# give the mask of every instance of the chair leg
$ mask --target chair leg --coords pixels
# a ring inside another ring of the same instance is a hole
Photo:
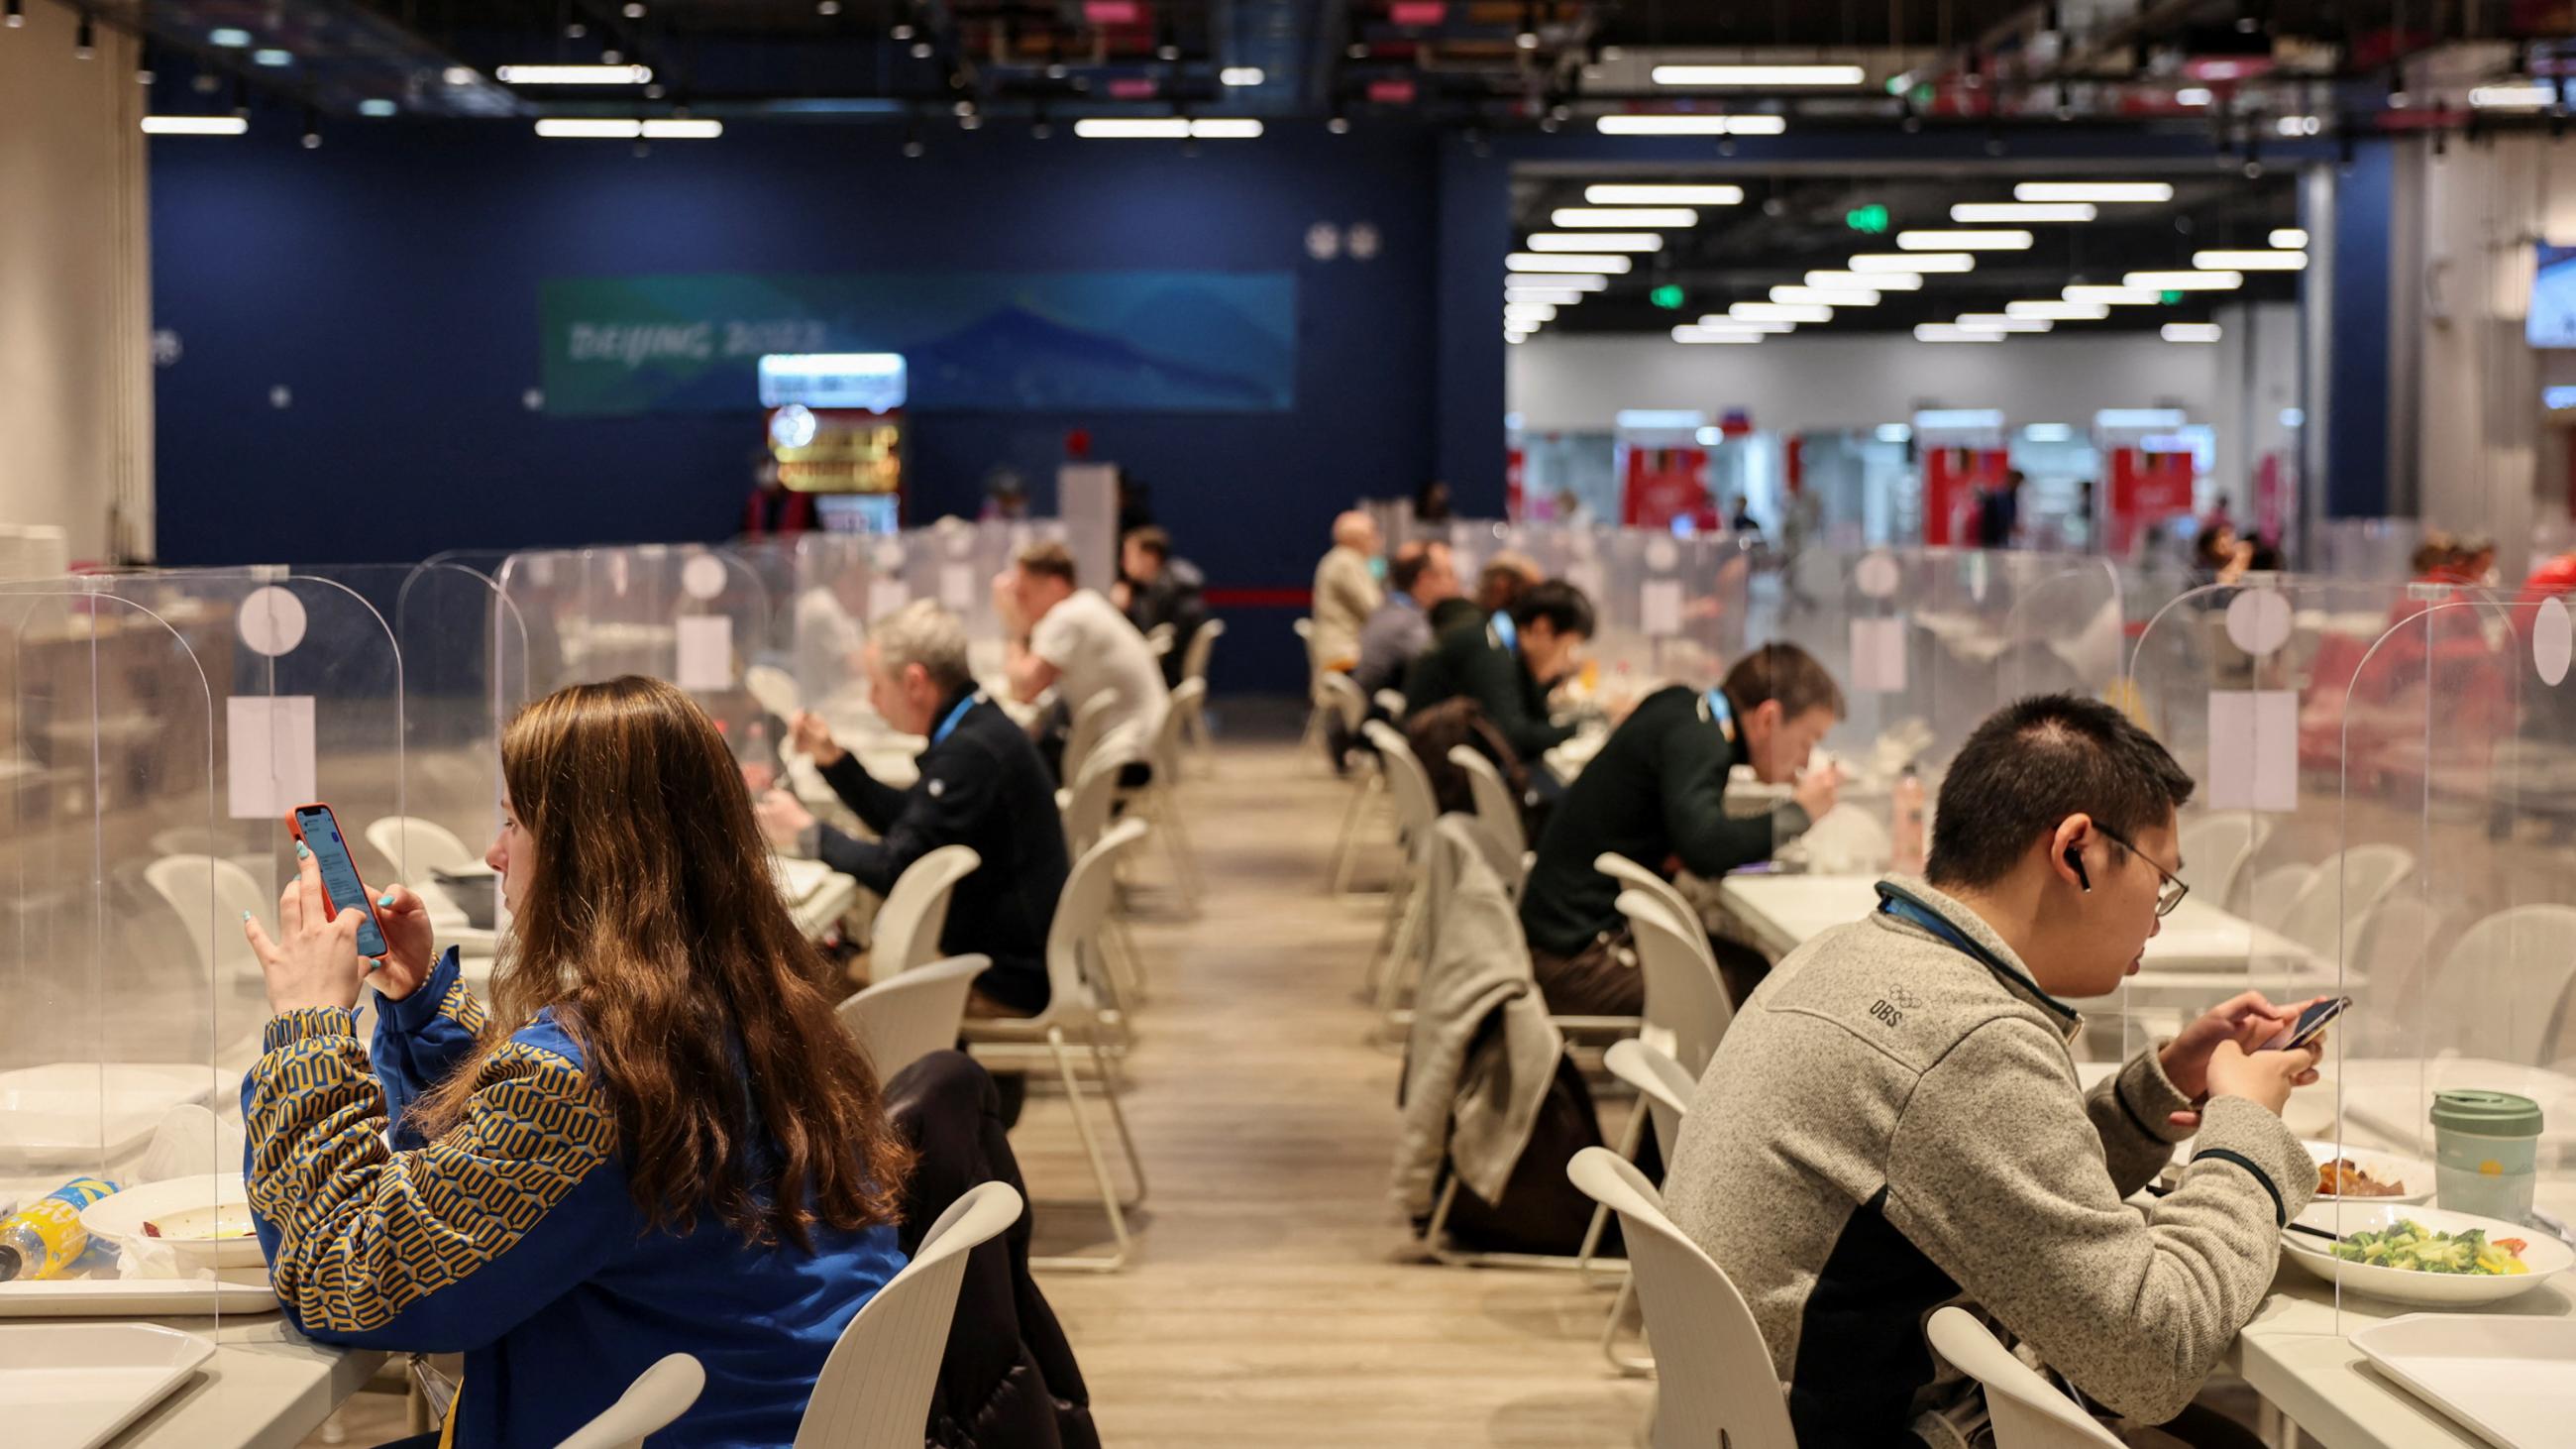
[[[1302,757],[1312,760],[1320,754],[1327,736],[1326,713],[1327,706],[1319,701],[1311,705],[1305,728],[1298,743],[1298,749]]]
[[[1123,1111],[1121,1096],[1097,1037],[1093,1036],[1088,1043],[1102,1082],[1102,1094],[1106,1102],[1135,1186],[1135,1194],[1125,1205],[1131,1209],[1145,1203],[1148,1191],[1144,1167]]]
[[[1446,1266],[1544,1269],[1571,1271],[1577,1268],[1578,1260],[1569,1256],[1495,1252],[1473,1252],[1443,1247],[1446,1225],[1461,1182],[1453,1169],[1437,1201],[1431,1218],[1424,1229],[1423,1240],[1430,1257]]]
[[[1122,958],[1135,1002],[1142,1005],[1149,999],[1150,987],[1146,960],[1137,946],[1123,916],[1112,915],[1106,923],[1106,935],[1110,944]]]
[[[1343,813],[1329,870],[1330,893],[1337,897],[1351,894],[1350,882],[1356,863],[1360,833],[1370,807],[1384,787],[1382,776],[1372,770],[1357,784]]]
[[[1414,887],[1409,864],[1391,884],[1387,896],[1381,931],[1368,960],[1365,981],[1368,992],[1374,998],[1380,989],[1381,978],[1393,965],[1393,951],[1405,914],[1409,910]]]
[[[1617,1346],[1618,1333],[1627,1315],[1627,1311],[1634,1298],[1634,1281],[1632,1276],[1622,1280],[1618,1294],[1613,1304],[1600,1341],[1605,1358],[1625,1377],[1650,1377],[1656,1368],[1652,1355],[1634,1355],[1621,1352]]]
[[[1586,1286],[1596,1288],[1607,1286],[1596,1278],[1593,1269],[1594,1257],[1606,1229],[1609,1210],[1605,1205],[1596,1204],[1578,1254]],[[1616,1149],[1621,1159],[1633,1162],[1641,1146],[1647,1111],[1645,1103],[1641,1098],[1634,1106]]]
[[[1084,1148],[1116,1246],[1108,1255],[1030,1258],[1032,1269],[1095,1272],[1115,1272],[1123,1269],[1131,1253],[1132,1241],[1112,1176],[1083,1105],[1077,1077],[1061,1028],[1050,1027],[1047,1040],[1056,1061],[1078,1136]],[[1103,1062],[1103,1091],[1114,1101],[1115,1086],[1106,1076]],[[1097,1041],[1092,1045],[1097,1060]]]
[[[1176,882],[1190,911],[1195,914],[1199,905],[1202,887],[1185,824],[1182,819],[1176,790],[1169,784],[1158,787],[1158,801],[1154,815],[1170,857]]]
[[[1417,883],[1408,890],[1396,922],[1393,936],[1385,953],[1383,970],[1376,977],[1377,986],[1376,1005],[1382,1015],[1391,1015],[1401,1003],[1404,988],[1409,984],[1411,958],[1423,923],[1421,918],[1425,911],[1424,892]]]

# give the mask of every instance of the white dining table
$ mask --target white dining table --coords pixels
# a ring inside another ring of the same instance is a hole
[[[178,1388],[108,1443],[114,1449],[293,1449],[376,1374],[388,1356],[380,1351],[339,1349],[313,1343],[292,1329],[278,1312],[215,1321],[201,1318],[162,1318],[139,1320],[212,1339],[217,1351]]]

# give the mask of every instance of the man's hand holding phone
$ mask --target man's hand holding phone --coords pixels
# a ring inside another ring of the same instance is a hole
[[[2169,1120],[2177,1129],[2196,1130],[2200,1121],[2198,1106],[2214,1095],[2254,1095],[2221,1087],[2212,1070],[2221,1052],[2231,1052],[2237,1062],[2289,1057],[2294,1053],[2267,1048],[2264,1044],[2287,1036],[2304,1014],[2319,1007],[2328,997],[2288,1006],[2274,1005],[2261,992],[2243,992],[2198,1017],[2161,1050],[2159,1062],[2170,1082],[2195,1104],[2193,1109],[2172,1113]],[[2314,1081],[2318,1052],[2304,1052],[2304,1060],[2271,1108],[2278,1113],[2290,1087]]]

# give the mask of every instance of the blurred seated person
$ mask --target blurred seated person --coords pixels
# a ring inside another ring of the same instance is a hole
[[[1734,496],[1727,527],[1738,533],[1759,536],[1761,532],[1759,524],[1750,511],[1748,498],[1740,493]]]
[[[1380,543],[1374,519],[1364,511],[1352,510],[1337,516],[1333,528],[1333,545],[1317,566],[1313,584],[1310,642],[1316,668],[1348,672],[1358,661],[1360,631],[1383,600],[1378,574],[1384,563],[1377,557]]]
[[[770,791],[757,802],[762,829],[777,847],[817,858],[883,897],[914,862],[942,845],[965,845],[976,851],[982,864],[957,884],[938,947],[942,956],[984,954],[993,964],[975,980],[976,1010],[985,1015],[1032,1015],[1046,1006],[1050,994],[1043,953],[1069,866],[1052,783],[1027,732],[977,688],[968,667],[968,646],[961,620],[933,600],[917,600],[879,621],[862,652],[873,706],[895,731],[928,738],[915,784],[902,790],[876,780],[812,712],[800,712],[790,724],[795,744],[812,758],[826,783],[878,838],[864,841],[820,822],[789,791]]]
[[[1433,479],[1425,482],[1417,491],[1413,505],[1413,518],[1416,523],[1448,523],[1453,517],[1451,490],[1445,480]]]
[[[1476,590],[1472,598],[1447,600],[1432,607],[1429,619],[1435,639],[1463,622],[1472,621],[1480,626],[1497,613],[1506,612],[1519,594],[1545,578],[1544,571],[1531,556],[1508,549],[1492,558],[1479,572]]]
[[[1172,644],[1161,660],[1166,686],[1178,686],[1188,645],[1210,614],[1204,599],[1204,577],[1200,570],[1187,560],[1173,557],[1169,535],[1159,527],[1147,526],[1132,530],[1121,541],[1121,578],[1113,587],[1112,602],[1120,606],[1138,630],[1149,635],[1156,627],[1170,624]]]
[[[1390,593],[1362,629],[1358,661],[1351,678],[1373,705],[1378,690],[1401,689],[1409,667],[1433,642],[1431,610],[1459,596],[1460,586],[1447,544],[1417,540],[1398,547],[1389,568]]]
[[[673,685],[632,676],[559,691],[520,710],[501,741],[502,827],[488,855],[513,921],[485,1001],[463,984],[457,951],[435,952],[426,905],[399,886],[377,901],[387,953],[361,961],[357,909],[334,912],[309,851],[280,900],[276,934],[243,915],[274,1014],[241,1091],[248,1204],[276,1297],[294,1328],[323,1344],[462,1356],[466,1386],[431,1444],[556,1445],[619,1398],[641,1371],[675,1351],[698,1358],[706,1385],[657,1446],[790,1446],[818,1377],[845,1328],[904,1262],[895,1227],[912,1155],[887,1119],[880,1083],[822,991],[827,967],[782,900],[724,737]],[[373,1048],[360,1038],[355,1007],[366,982],[376,987]]]
[[[1127,761],[1119,779],[1127,789],[1143,785],[1151,776],[1150,750],[1168,707],[1168,692],[1159,665],[1142,633],[1097,590],[1077,587],[1075,563],[1063,544],[1045,541],[1022,548],[1013,567],[994,579],[994,604],[1008,637],[1007,668],[1011,692],[1022,703],[1033,703],[1053,688],[1058,706],[1038,745],[1057,781],[1070,785],[1062,770],[1066,728],[1085,703],[1104,692],[1112,699],[1094,748]]]
[[[1410,668],[1405,689],[1408,722],[1449,699],[1469,700],[1523,764],[1535,764],[1541,755],[1574,734],[1576,726],[1551,722],[1547,696],[1572,670],[1595,625],[1591,604],[1579,588],[1558,579],[1533,584],[1480,627],[1460,627],[1439,638]]]
[[[1942,781],[1926,877],[1889,877],[1869,917],[1823,931],[1792,953],[1732,1019],[1685,1115],[1662,1192],[1673,1222],[1716,1261],[1753,1311],[1781,1382],[1798,1444],[1844,1446],[1980,1444],[1986,1414],[1975,1384],[1939,1370],[1924,1340],[1924,1315],[1962,1297],[2095,1403],[2137,1421],[2132,1445],[2257,1446],[2260,1440],[2191,1400],[2272,1292],[2285,1224],[2311,1202],[2318,1167],[2279,1116],[2294,1087],[2313,1081],[2322,1043],[2265,1050],[2307,1003],[2277,1007],[2250,990],[2201,1015],[2083,1090],[2068,1048],[2083,1019],[2071,1002],[2115,994],[2184,892],[2174,816],[2194,784],[2154,738],[2104,702],[2060,694],[2026,699],[1992,715],[1963,744]],[[2174,1190],[2139,1209],[2130,1198],[2173,1166],[2177,1144],[2197,1136]]]
[[[1793,839],[1833,808],[1841,780],[1833,769],[1805,770],[1813,749],[1844,714],[1843,694],[1823,666],[1803,649],[1786,643],[1761,646],[1738,661],[1718,690],[1704,692],[1673,685],[1640,701],[1564,793],[1541,836],[1519,907],[1536,978],[1552,1014],[1630,1016],[1643,1011],[1644,989],[1627,923],[1614,904],[1622,886],[1593,865],[1607,851],[1666,874],[1669,861],[1708,880],[1771,857],[1776,844]],[[1730,816],[1724,807],[1728,779],[1735,765],[1747,764],[1764,784],[1796,783],[1790,800],[1764,815]],[[1730,997],[1740,1004],[1768,971],[1758,951],[1715,941]]]

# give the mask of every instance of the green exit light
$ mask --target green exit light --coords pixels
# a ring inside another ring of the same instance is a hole
[[[1667,310],[1679,310],[1685,305],[1685,290],[1678,285],[1664,283],[1653,288],[1649,294],[1650,301],[1655,307]]]
[[[2161,302],[2166,305],[2179,304],[2183,299],[2183,294],[2176,290],[2166,290],[2161,293]]]
[[[1847,211],[1845,220],[1849,228],[1866,234],[1882,234],[1888,231],[1890,226],[1890,216],[1887,206],[1876,204],[1870,204]]]

